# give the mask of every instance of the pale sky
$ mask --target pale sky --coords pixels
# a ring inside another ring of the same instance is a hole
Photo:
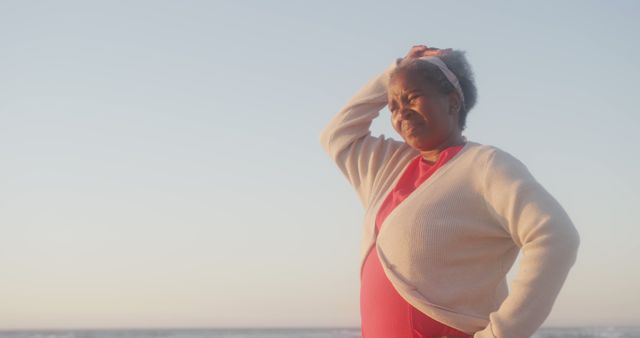
[[[359,236],[363,212],[353,189],[319,145],[319,132],[358,89],[416,44],[465,50],[477,77],[478,104],[469,114],[465,136],[476,142],[498,146],[519,158],[564,207],[581,234],[581,246],[574,266],[544,326],[595,325],[628,325],[640,323],[640,265],[638,261],[640,226],[637,215],[640,163],[635,135],[640,119],[634,105],[640,74],[638,41],[640,5],[637,1],[573,1],[518,4],[511,2],[397,2],[375,5],[370,2],[146,1],[0,1],[0,329],[24,328],[306,326],[359,326]],[[386,108],[374,122],[372,133],[395,137]]]

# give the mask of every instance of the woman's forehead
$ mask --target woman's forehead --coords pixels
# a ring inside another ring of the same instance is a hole
[[[404,72],[400,72],[393,75],[390,80],[389,85],[389,94],[393,96],[406,95],[416,91],[423,92],[431,92],[435,91],[435,87],[428,81],[418,75],[414,73]]]

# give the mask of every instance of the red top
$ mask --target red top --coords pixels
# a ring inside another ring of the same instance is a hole
[[[362,270],[360,294],[360,305],[362,325],[362,338],[423,338],[438,337],[447,335],[461,337],[472,337],[472,335],[454,329],[427,316],[407,302],[400,296],[386,276],[374,246],[369,252]],[[421,156],[417,156],[408,166],[396,186],[389,194],[379,209],[376,220],[376,234],[379,233],[381,225],[390,212],[423,182],[450,159],[461,150],[464,145],[459,145],[446,148],[440,154],[436,163],[430,164],[424,160]]]

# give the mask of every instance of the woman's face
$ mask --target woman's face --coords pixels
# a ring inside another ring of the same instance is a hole
[[[428,150],[433,149],[444,142],[455,133],[459,133],[457,124],[458,106],[458,98],[455,92],[448,95],[443,95],[431,84],[426,81],[422,81],[415,75],[401,72],[396,74],[390,79],[388,90],[388,104],[394,129],[400,134],[407,144],[418,150]]]

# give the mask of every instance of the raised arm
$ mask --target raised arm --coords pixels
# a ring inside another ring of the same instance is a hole
[[[372,121],[387,104],[387,90],[390,74],[400,60],[396,60],[383,71],[364,85],[330,121],[321,133],[320,140],[324,149],[335,162],[357,192],[363,207],[367,205],[374,179],[378,173],[388,161],[405,143],[381,135],[377,137],[371,136],[370,128]]]
[[[485,191],[484,196],[489,209],[521,249],[523,254],[518,271],[510,286],[510,292],[496,312],[491,312],[489,325],[484,329],[475,333],[473,338],[527,338],[532,336],[548,316],[570,269],[576,261],[580,241],[579,235],[570,218],[556,199],[537,182],[523,163],[505,151],[498,149],[489,158],[486,168]]]
[[[404,142],[398,141],[381,135],[377,137],[371,136],[370,127],[374,118],[378,117],[380,110],[387,105],[387,91],[390,74],[399,63],[409,59],[449,52],[451,48],[443,49],[421,45],[414,45],[403,58],[399,58],[390,64],[386,70],[372,79],[355,94],[321,132],[320,139],[322,145],[325,150],[335,162],[357,192],[361,202],[366,207],[370,201],[371,193],[377,175],[391,159],[405,151],[413,152],[412,148]]]

